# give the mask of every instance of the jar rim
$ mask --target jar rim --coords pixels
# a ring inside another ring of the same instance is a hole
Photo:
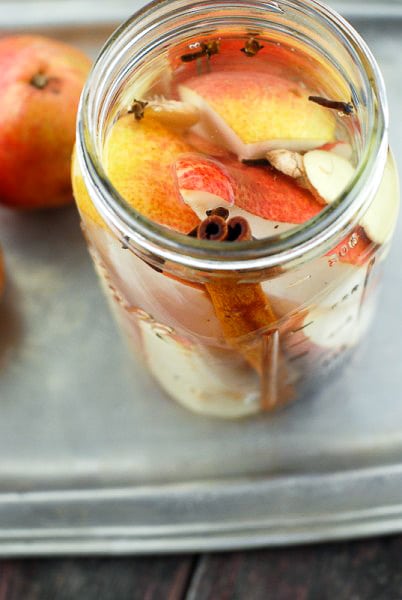
[[[209,4],[204,0],[155,0],[138,11],[118,28],[105,44],[96,61],[82,94],[77,121],[77,159],[91,198],[102,217],[114,232],[128,240],[127,245],[133,250],[184,267],[208,271],[251,271],[268,269],[293,263],[317,252],[326,244],[330,250],[331,240],[335,240],[339,232],[346,231],[356,215],[362,212],[379,187],[387,156],[388,146],[388,106],[384,82],[378,65],[365,41],[347,21],[334,10],[326,6],[319,0],[281,0],[277,3],[258,0],[220,0]],[[335,203],[324,208],[316,217],[279,235],[257,240],[227,244],[200,241],[169,229],[152,221],[131,207],[117,191],[108,178],[95,147],[96,127],[93,111],[95,98],[93,81],[103,79],[103,86],[98,94],[105,90],[105,75],[115,59],[117,40],[123,41],[128,35],[141,37],[141,29],[146,21],[152,19],[157,22],[161,15],[172,15],[183,9],[188,11],[199,6],[206,6],[215,11],[228,5],[232,8],[250,6],[276,11],[285,11],[286,7],[298,10],[336,29],[344,44],[350,48],[359,61],[360,72],[366,87],[365,92],[369,122],[369,133],[353,179],[348,187]]]

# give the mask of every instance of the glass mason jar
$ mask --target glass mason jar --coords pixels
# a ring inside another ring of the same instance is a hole
[[[337,373],[366,331],[373,314],[380,273],[395,226],[398,209],[398,180],[387,137],[387,101],[382,78],[375,60],[363,40],[344,19],[315,0],[281,0],[274,2],[255,0],[197,0],[165,0],[148,5],[120,27],[108,41],[95,64],[83,94],[79,112],[77,145],[73,168],[74,191],[82,219],[82,227],[100,278],[123,332],[161,387],[176,401],[197,413],[224,418],[236,418],[274,409],[319,390],[331,374]],[[256,35],[278,58],[277,68],[287,69],[293,60],[298,77],[310,77],[322,96],[351,99],[354,109],[353,119],[344,119],[355,158],[355,175],[339,198],[305,223],[263,239],[235,242],[230,245],[189,237],[151,221],[126,202],[109,180],[104,163],[105,144],[111,129],[133,99],[140,97],[156,82],[163,87],[176,47],[196,55],[205,40]],[[366,223],[374,223],[381,234],[372,235]]]

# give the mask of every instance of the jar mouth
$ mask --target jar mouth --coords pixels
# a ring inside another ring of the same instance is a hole
[[[335,246],[341,232],[346,234],[368,207],[380,184],[388,152],[388,108],[385,87],[379,67],[365,42],[349,23],[333,10],[316,0],[282,0],[275,2],[256,0],[222,0],[218,2],[175,0],[156,0],[137,12],[117,30],[106,43],[96,61],[82,95],[77,122],[77,157],[91,198],[102,217],[117,235],[129,241],[128,245],[136,252],[185,267],[208,271],[238,271],[263,270],[296,262],[309,256]],[[119,56],[129,44],[132,51],[145,52],[146,48],[141,42],[151,32],[157,33],[163,22],[164,27],[184,11],[193,15],[193,27],[198,16],[226,9],[243,11],[251,7],[270,19],[279,14],[284,15],[290,10],[315,21],[322,28],[336,36],[350,59],[354,61],[359,72],[361,89],[350,86],[357,113],[364,110],[366,122],[366,134],[354,177],[345,192],[332,204],[326,207],[314,218],[281,234],[263,239],[227,244],[198,240],[166,228],[149,219],[130,206],[112,185],[102,165],[99,137],[99,133],[109,108],[105,97],[111,98],[119,89],[119,77],[123,77],[128,65],[119,65]]]

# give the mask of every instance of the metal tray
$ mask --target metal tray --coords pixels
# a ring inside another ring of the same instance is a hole
[[[400,321],[402,232],[400,227],[386,269],[386,280],[375,325],[341,380],[333,380],[322,394],[277,415],[238,423],[224,423],[193,416],[169,401],[138,366],[133,365],[103,299],[81,234],[76,210],[72,207],[50,213],[20,215],[0,210],[0,239],[6,253],[8,288],[0,310],[0,555],[149,552],[220,549],[324,540],[402,531],[402,341]],[[379,22],[368,17],[356,18],[357,5],[353,5],[354,22],[370,44],[381,63],[388,86],[392,116],[391,139],[402,170],[402,124],[399,111],[402,94],[400,21],[395,18],[401,4],[391,2],[395,10]],[[58,5],[70,10],[76,2],[48,2],[47,25],[53,20],[52,34],[94,52],[113,27],[101,19],[91,27],[81,28],[77,13],[68,12],[67,26],[54,27]],[[26,11],[15,30],[38,27]],[[3,31],[11,27],[12,15],[0,9]],[[16,2],[12,6],[35,4],[34,13],[42,3]],[[136,7],[130,1],[127,14]]]

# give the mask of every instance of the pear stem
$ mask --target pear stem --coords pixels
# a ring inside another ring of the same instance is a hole
[[[38,73],[34,75],[30,81],[30,84],[34,87],[38,89],[44,89],[47,85],[49,80],[47,76],[42,73]]]

